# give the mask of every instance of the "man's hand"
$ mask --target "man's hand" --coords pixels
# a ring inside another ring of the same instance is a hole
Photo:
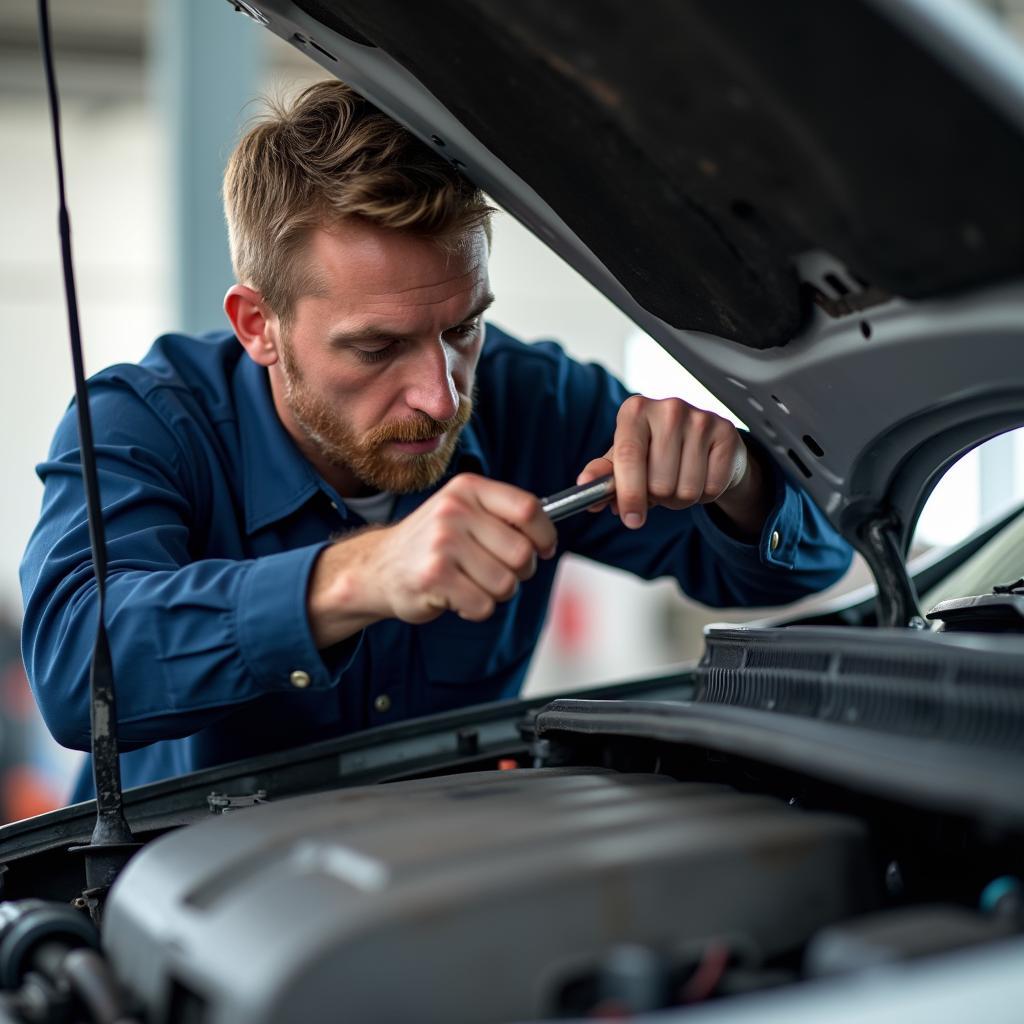
[[[611,503],[613,511],[633,530],[643,525],[648,508],[658,505],[677,510],[697,504],[714,503],[741,537],[757,537],[771,507],[772,495],[768,493],[765,475],[757,460],[749,456],[737,430],[729,421],[677,399],[656,400],[632,395],[619,409],[612,447],[603,457],[590,461],[576,479],[580,484],[613,472],[615,480],[615,497]]]
[[[307,604],[313,635],[319,649],[332,645],[379,619],[396,618],[409,623],[426,623],[450,609],[469,621],[483,621],[493,614],[496,604],[512,598],[520,583],[536,572],[536,557],[553,558],[557,544],[556,530],[535,496],[510,485],[469,474],[459,474],[403,521],[389,527],[366,530],[323,551],[313,570]]]

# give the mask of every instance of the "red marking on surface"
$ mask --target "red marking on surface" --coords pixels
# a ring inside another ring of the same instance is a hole
[[[562,582],[555,592],[552,610],[552,628],[554,637],[561,652],[570,655],[581,651],[586,645],[590,627],[590,610],[585,594]]]
[[[731,956],[730,950],[725,944],[716,942],[709,945],[705,951],[696,969],[683,988],[682,997],[684,1003],[702,1002],[711,996],[722,980]]]

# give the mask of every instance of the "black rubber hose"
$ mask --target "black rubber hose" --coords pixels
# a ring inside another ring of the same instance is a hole
[[[59,941],[41,943],[32,956],[32,964],[55,985],[65,985],[78,999],[88,1012],[90,1020],[96,1024],[139,1024],[138,1020],[131,1012],[109,965],[101,953],[89,947],[71,948]]]
[[[54,984],[61,984],[61,968],[66,957],[75,947],[60,938],[54,938],[39,943],[30,953],[26,960],[26,967],[29,965]]]
[[[125,998],[108,962],[98,951],[84,947],[72,950],[66,957],[62,965],[62,974],[67,980],[71,988],[88,1010],[97,1024],[138,1024],[138,1020],[130,1011]]]

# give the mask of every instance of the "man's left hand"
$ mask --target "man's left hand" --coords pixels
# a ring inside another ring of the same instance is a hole
[[[746,539],[758,537],[773,503],[767,475],[756,458],[749,454],[737,430],[728,420],[678,399],[655,400],[633,395],[619,409],[612,447],[602,457],[592,460],[579,475],[576,483],[585,483],[613,472],[615,479],[615,497],[609,504],[627,527],[635,530],[644,524],[649,507],[659,506],[680,510],[696,504],[714,504],[729,522],[733,533]]]

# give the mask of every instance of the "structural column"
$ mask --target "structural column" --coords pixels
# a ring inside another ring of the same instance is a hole
[[[233,280],[220,194],[223,169],[243,123],[257,111],[256,99],[265,81],[267,30],[236,11],[225,0],[174,0],[170,3],[150,0],[149,37],[157,112],[165,127],[161,134],[167,143],[171,200],[169,227],[173,328],[196,334],[226,325],[221,307],[224,293]]]

